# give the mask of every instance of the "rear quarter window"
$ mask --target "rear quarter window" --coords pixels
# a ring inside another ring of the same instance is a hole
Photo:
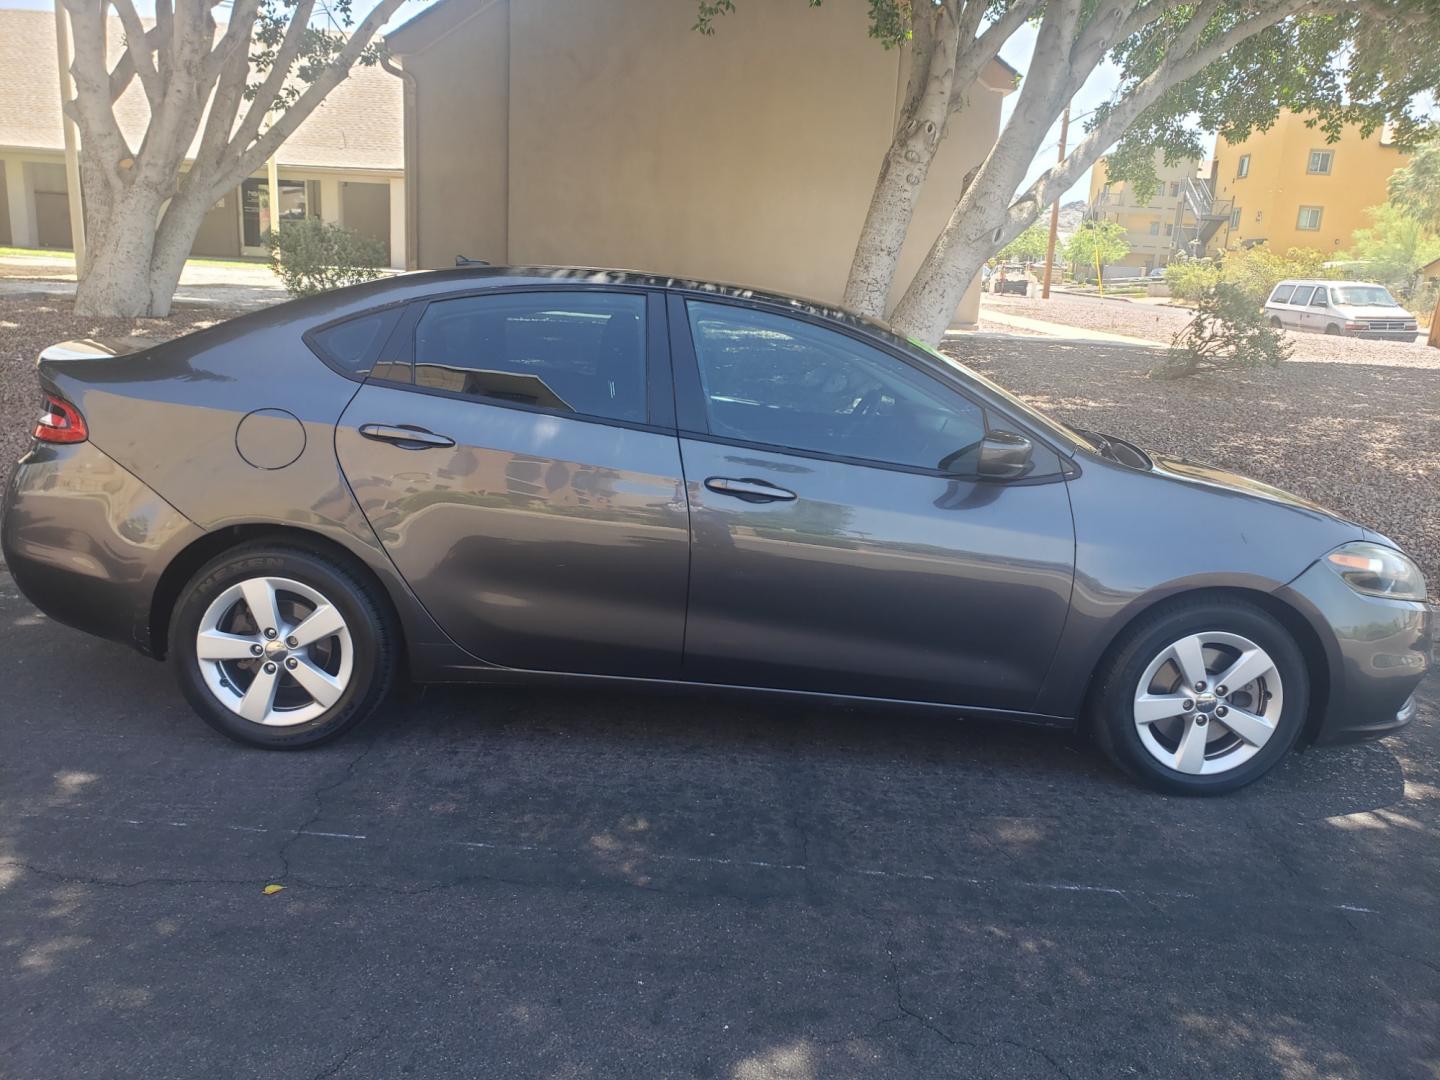
[[[308,345],[320,358],[344,373],[356,377],[368,376],[376,355],[399,317],[401,307],[396,307],[367,313],[308,332],[304,337]]]
[[[1276,287],[1274,292],[1270,298],[1270,303],[1281,304],[1289,303],[1294,293],[1296,287],[1289,285],[1281,285]]]

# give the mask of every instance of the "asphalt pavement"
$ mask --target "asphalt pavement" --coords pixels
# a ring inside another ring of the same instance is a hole
[[[165,667],[36,615],[0,570],[0,1077],[676,1077],[805,1080],[826,1077],[1434,1077],[1440,1069],[1440,698],[1431,680],[1417,724],[1378,744],[1306,752],[1242,794],[1204,801],[1160,797],[1130,785],[1081,742],[1056,732],[917,719],[892,713],[701,697],[447,688],[405,694],[371,725],[333,746],[294,755],[245,750],[214,735],[187,711]]]

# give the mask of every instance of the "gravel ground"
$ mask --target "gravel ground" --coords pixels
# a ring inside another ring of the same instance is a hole
[[[990,336],[953,339],[945,346],[957,357],[1058,416],[1156,449],[1230,467],[1313,499],[1397,540],[1422,563],[1433,594],[1440,592],[1440,370],[1440,351],[1423,347],[1296,335],[1307,348],[1278,370],[1203,376],[1176,382],[1150,380],[1145,374],[1161,357],[1159,350],[1062,342],[1038,336],[1013,335],[1002,341]],[[137,335],[165,339],[211,324],[231,314],[217,309],[179,307],[170,319],[77,319],[64,301],[0,298],[0,461],[2,470],[22,452],[39,402],[32,362],[42,347],[68,338]],[[1145,337],[1145,327],[1110,315],[1135,306],[1138,319],[1183,318],[1182,311],[1067,297],[1041,312],[1054,322],[1060,310],[1077,318],[1106,319],[1093,328]],[[1006,308],[1042,303],[1006,299]]]
[[[1112,300],[1054,292],[1050,301],[1012,296],[982,295],[981,329],[1014,333],[1014,327],[984,321],[986,310],[1011,314],[1058,324],[1143,338],[1166,344],[1188,323],[1192,313],[1186,308],[1116,299]],[[1297,361],[1378,365],[1433,367],[1435,351],[1422,344],[1329,337],[1320,334],[1287,332]]]
[[[1298,355],[1277,370],[1206,375],[1179,381],[1151,380],[1146,374],[1164,354],[1161,350],[1060,341],[1036,336],[999,338],[989,336],[948,339],[944,348],[954,356],[1057,417],[1161,451],[1234,469],[1314,500],[1391,537],[1413,555],[1424,569],[1433,600],[1440,594],[1440,388],[1440,351],[1388,343],[1340,342],[1406,353],[1407,364],[1305,359]],[[1326,346],[1335,340],[1308,335]]]
[[[179,308],[167,319],[112,319],[75,317],[68,301],[50,298],[0,297],[0,473],[6,473],[27,442],[41,402],[33,365],[40,350],[59,341],[78,338],[140,336],[163,340],[207,326],[231,316],[234,312],[208,308]]]

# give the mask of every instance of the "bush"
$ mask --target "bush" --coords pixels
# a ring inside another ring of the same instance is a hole
[[[1257,305],[1263,303],[1280,281],[1291,278],[1328,278],[1334,276],[1324,268],[1326,254],[1318,250],[1303,248],[1292,248],[1282,254],[1263,244],[1254,247],[1227,252],[1221,265],[1221,280],[1244,291]]]
[[[1227,282],[1220,282],[1207,289],[1199,299],[1195,316],[1174,338],[1166,360],[1150,373],[1156,378],[1175,378],[1192,375],[1202,371],[1277,366],[1291,355],[1292,348],[1283,331],[1271,326],[1252,295],[1240,287]]]
[[[299,297],[378,278],[386,258],[384,244],[351,230],[312,217],[284,224],[281,229],[268,232],[264,239],[271,252],[271,268],[281,279],[290,295]]]
[[[1165,280],[1169,288],[1171,297],[1196,303],[1221,280],[1221,268],[1211,259],[1177,258],[1169,262],[1165,270]]]

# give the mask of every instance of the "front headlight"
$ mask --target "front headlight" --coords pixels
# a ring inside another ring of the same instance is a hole
[[[1398,550],[1378,544],[1366,542],[1354,542],[1337,549],[1326,556],[1326,562],[1354,591],[1367,595],[1401,600],[1424,601],[1426,597],[1426,585],[1422,574],[1414,562]]]

